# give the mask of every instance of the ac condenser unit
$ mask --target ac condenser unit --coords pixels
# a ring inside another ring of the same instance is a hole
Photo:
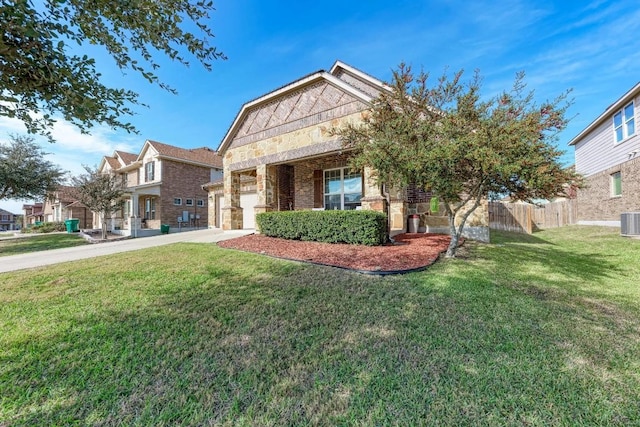
[[[621,236],[640,236],[640,212],[628,212],[621,214]]]

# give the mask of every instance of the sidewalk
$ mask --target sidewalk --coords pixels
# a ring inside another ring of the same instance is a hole
[[[255,230],[239,230],[223,231],[219,229],[204,229],[149,237],[130,239],[112,242],[100,243],[88,245],[8,256],[0,258],[0,273],[32,268],[107,255],[181,242],[206,243],[212,243],[251,234]]]

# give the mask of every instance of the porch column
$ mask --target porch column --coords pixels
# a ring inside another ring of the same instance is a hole
[[[365,167],[363,171],[363,196],[361,200],[362,208],[364,210],[372,210],[382,212],[386,212],[386,199],[382,194],[380,186],[376,180],[376,173],[371,167]]]
[[[240,173],[235,172],[225,169],[224,174],[224,195],[225,205],[222,209],[223,215],[223,230],[243,229],[243,218],[242,209],[240,206],[240,190],[241,186]]]
[[[137,237],[139,226],[138,220],[139,206],[139,197],[137,193],[131,193],[131,212],[129,213],[130,217],[130,236]]]
[[[390,234],[391,236],[406,232],[407,230],[408,207],[405,201],[405,191],[397,188],[388,188],[389,198],[389,222]]]
[[[256,180],[257,200],[257,204],[254,208],[255,213],[267,212],[273,210],[275,205],[277,185],[277,171],[275,166],[269,165],[258,165],[256,168]]]

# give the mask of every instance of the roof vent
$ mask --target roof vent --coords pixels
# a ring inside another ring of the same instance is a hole
[[[628,212],[621,214],[621,236],[640,236],[640,212]]]

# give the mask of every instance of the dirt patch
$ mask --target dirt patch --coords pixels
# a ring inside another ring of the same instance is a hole
[[[438,259],[439,255],[447,249],[451,238],[447,235],[433,234],[402,234],[394,237],[396,243],[382,246],[370,246],[311,242],[281,239],[254,234],[224,241],[217,243],[220,247],[240,250],[268,255],[276,257],[322,264],[357,270],[377,272],[386,272],[418,269],[430,265]]]

